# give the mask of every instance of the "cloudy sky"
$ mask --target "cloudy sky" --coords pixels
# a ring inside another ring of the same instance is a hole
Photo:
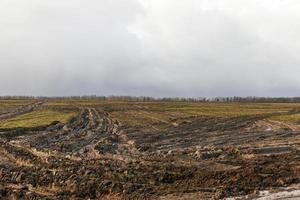
[[[300,96],[300,0],[132,0],[0,0],[0,95],[87,95],[91,94],[104,95],[117,95],[177,96],[206,97],[219,96]]]

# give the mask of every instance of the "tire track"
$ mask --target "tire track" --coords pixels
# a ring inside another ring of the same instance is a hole
[[[7,113],[0,114],[0,120],[3,120],[13,118],[19,115],[25,114],[33,111],[39,107],[45,102],[41,101],[36,101],[36,102],[26,105],[18,107],[14,109]]]

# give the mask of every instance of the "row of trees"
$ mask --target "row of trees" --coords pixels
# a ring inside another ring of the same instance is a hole
[[[204,98],[206,97],[193,98],[171,97],[157,98],[145,96],[103,96],[90,95],[88,96],[69,96],[65,97],[61,96],[56,97],[36,96],[0,96],[0,100],[10,100],[15,99],[13,100],[32,99],[49,99],[66,100],[70,99],[75,100],[97,100],[120,101],[154,101],[175,102],[243,102],[248,103],[252,102],[271,103],[300,103],[300,97],[257,97],[253,96],[249,97],[224,97]]]
[[[300,97],[258,97],[253,96],[249,97],[218,97],[209,99],[208,101],[217,102],[250,102],[269,103],[300,103]]]

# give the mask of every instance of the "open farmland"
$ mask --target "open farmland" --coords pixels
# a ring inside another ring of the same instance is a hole
[[[0,199],[175,199],[207,199],[244,198],[253,199],[262,197],[261,191],[269,190],[275,192],[287,189],[297,191],[300,180],[300,104],[286,103],[243,103],[179,102],[149,102],[82,100],[0,100]],[[290,195],[298,195],[297,192]]]

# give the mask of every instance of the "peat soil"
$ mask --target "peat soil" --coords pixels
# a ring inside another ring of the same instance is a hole
[[[258,115],[239,117],[190,117],[185,119],[180,123],[165,124],[159,129],[143,128],[124,125],[119,121],[111,117],[109,113],[98,107],[82,107],[79,115],[73,118],[66,123],[54,122],[50,125],[42,127],[0,130],[0,199],[102,199],[106,198],[125,199],[221,199],[231,197],[254,199],[260,191],[285,187],[300,183],[300,132],[298,126],[270,120],[266,120],[267,115]]]

